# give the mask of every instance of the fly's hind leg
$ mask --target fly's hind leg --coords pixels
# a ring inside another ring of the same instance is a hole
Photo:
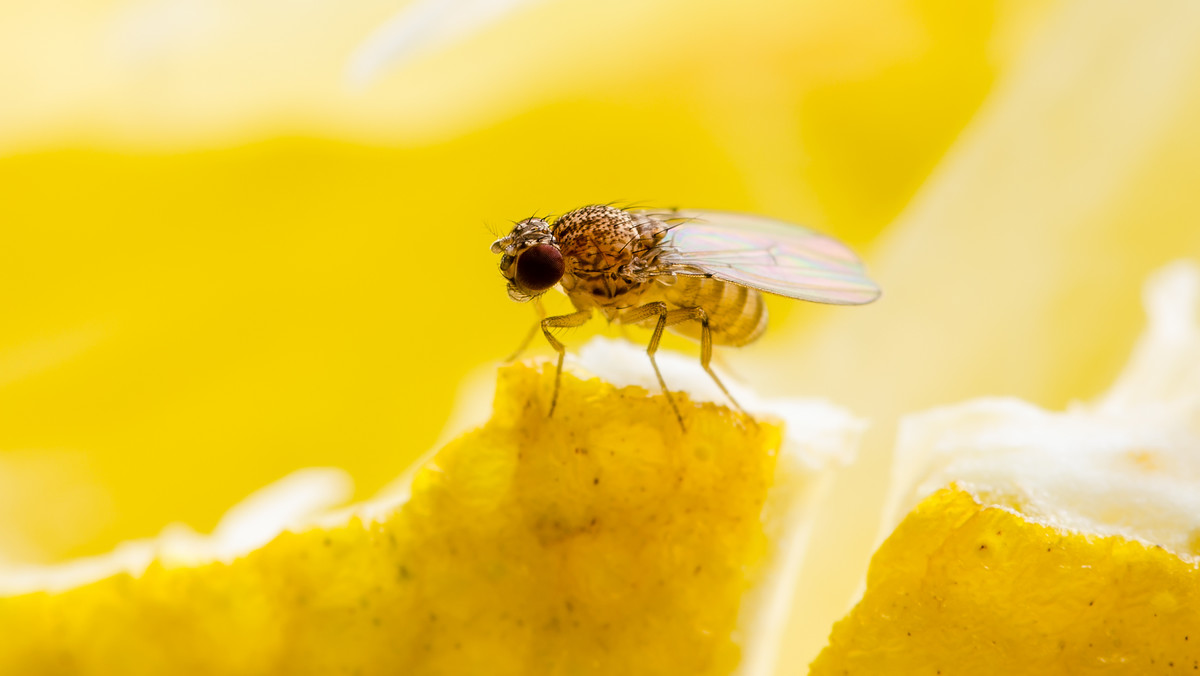
[[[540,322],[541,329],[548,342],[558,353],[555,381],[548,417],[552,416],[556,405],[565,354],[565,346],[552,334],[551,329],[556,328],[568,328],[581,326],[589,320],[592,314],[590,310],[581,310],[570,314],[544,318]]]

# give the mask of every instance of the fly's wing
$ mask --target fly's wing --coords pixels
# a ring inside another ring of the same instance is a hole
[[[796,225],[754,215],[704,210],[680,210],[667,213],[645,213],[669,224],[670,228],[658,260],[660,274],[707,276],[786,297],[828,304],[853,305],[869,303],[880,297],[880,288],[867,277],[862,263],[850,249],[835,239]]]

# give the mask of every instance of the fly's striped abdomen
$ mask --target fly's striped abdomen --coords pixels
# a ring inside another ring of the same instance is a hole
[[[668,304],[682,308],[701,307],[707,312],[714,345],[742,346],[754,341],[764,332],[767,322],[767,310],[761,294],[755,289],[706,277],[676,276],[673,284],[661,287],[661,296]],[[700,322],[690,321],[674,325],[670,331],[699,340],[701,334]]]

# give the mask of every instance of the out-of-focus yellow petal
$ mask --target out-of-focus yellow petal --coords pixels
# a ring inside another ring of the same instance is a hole
[[[366,495],[427,449],[439,432],[458,381],[473,365],[506,355],[531,323],[533,312],[507,301],[486,244],[511,219],[608,200],[753,210],[827,227],[862,243],[898,211],[983,97],[1000,63],[994,42],[1017,43],[1040,14],[1022,4],[779,2],[546,3],[353,92],[344,85],[347,58],[397,8],[393,3],[145,0],[82,4],[0,3],[0,187],[5,246],[0,248],[0,453],[47,455],[21,469],[22,495],[72,495],[54,530],[24,520],[31,504],[13,492],[1,499],[0,557],[48,561],[99,551],[177,520],[208,530],[226,504],[299,466],[343,465]]]
[[[930,3],[812,0],[801,3],[631,0],[594,4],[546,1],[507,15],[430,54],[409,59],[364,90],[350,86],[345,74],[348,59],[396,7],[384,2],[349,5],[337,2],[143,0],[69,11],[50,6],[14,4],[0,10],[0,91],[12,91],[0,129],[0,152],[79,143],[126,149],[173,149],[239,143],[299,131],[364,143],[394,145],[445,143],[550,106],[559,110],[524,146],[546,165],[523,168],[545,203],[574,198],[542,183],[557,167],[551,149],[595,132],[647,129],[674,136],[676,124],[703,126],[690,139],[698,144],[717,143],[722,161],[734,164],[754,206],[864,236],[877,231],[899,210],[982,100],[1006,51],[996,44],[1018,42],[1041,15],[1034,2]],[[638,145],[636,137],[610,146],[624,151],[600,159],[611,172],[637,161],[706,181],[702,168]],[[575,118],[571,104],[607,108],[601,122]],[[643,191],[591,199],[677,200],[677,196]]]
[[[1151,270],[1182,254],[1200,249],[1200,193],[1180,189],[1200,171],[1200,70],[1200,44],[1190,38],[1200,19],[1195,3],[1170,1],[1137,8],[1121,3],[1076,2],[1063,7],[1013,72],[1007,75],[943,163],[879,245],[872,270],[886,291],[883,301],[862,311],[837,313],[830,325],[810,336],[794,333],[804,345],[790,371],[804,374],[806,383],[882,417],[975,393],[1016,394],[1052,406],[1100,390],[1123,362],[1139,325],[1138,286]],[[887,373],[879,388],[862,388],[860,377]]]
[[[535,319],[533,309],[510,302],[487,245],[508,216],[528,215],[521,177],[492,166],[494,157],[519,157],[533,119],[451,149],[397,151],[306,140],[287,140],[228,150],[151,157],[67,151],[0,160],[0,182],[14,199],[0,199],[6,246],[0,248],[0,411],[0,450],[10,455],[25,489],[0,496],[0,558],[43,560],[101,552],[121,540],[150,535],[172,520],[208,530],[228,503],[298,467],[335,465],[347,469],[367,496],[430,448],[441,430],[462,377],[481,362],[499,359],[513,349]],[[581,141],[582,156],[561,166],[620,193],[642,183],[701,199],[685,177],[640,164],[611,179],[586,159],[612,138]],[[47,513],[33,506],[44,495],[70,494],[71,511],[90,515],[42,528]],[[698,164],[707,161],[690,143],[644,136],[645,145]],[[464,174],[479,177],[460,201]],[[31,460],[44,452],[66,467]],[[80,482],[96,482],[98,489],[79,491]],[[736,200],[732,179],[722,193]]]

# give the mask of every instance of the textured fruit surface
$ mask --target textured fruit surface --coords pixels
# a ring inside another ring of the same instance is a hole
[[[118,575],[60,593],[32,593],[0,600],[0,673],[7,674],[527,674],[562,673],[714,674],[731,672],[741,659],[735,635],[742,600],[769,548],[761,517],[781,442],[779,427],[749,421],[716,404],[694,403],[677,393],[689,432],[683,433],[663,397],[565,374],[554,418],[546,418],[554,368],[518,365],[501,370],[492,421],[440,449],[414,476],[409,501],[385,518],[284,534],[233,563],[186,566],[154,564],[140,576]]]
[[[1057,412],[1014,399],[984,398],[907,416],[897,437],[891,514],[906,515],[873,557],[863,598],[847,618],[836,624],[827,647],[813,665],[813,674],[1134,674],[1200,672],[1200,466],[1196,463],[1200,432],[1200,265],[1183,260],[1164,267],[1147,281],[1144,296],[1149,324],[1122,373],[1103,397]]]
[[[901,523],[873,557],[864,598],[849,616],[835,625],[829,645],[812,665],[811,674],[935,674],[950,675],[1192,673],[1200,670],[1200,568],[1168,551],[1120,537],[1093,537],[1070,533],[1033,522],[1010,509],[982,505],[968,492],[953,487],[931,495]]]

